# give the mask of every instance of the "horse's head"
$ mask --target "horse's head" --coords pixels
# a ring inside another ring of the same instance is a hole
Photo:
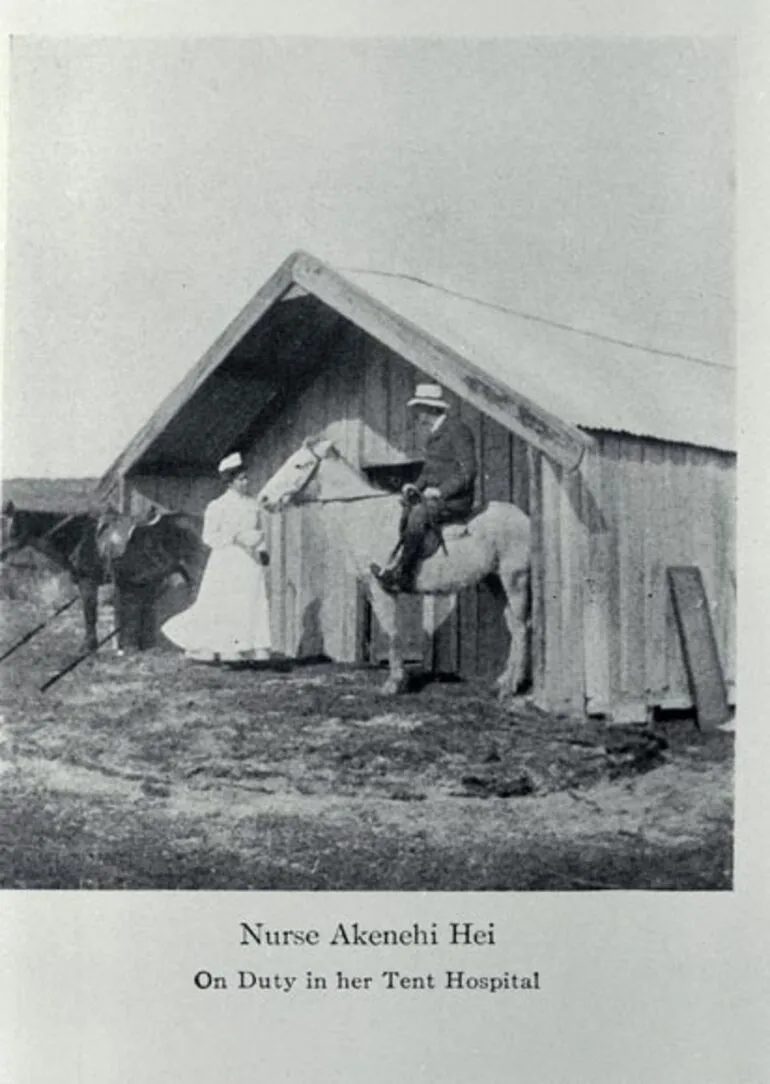
[[[15,506],[10,499],[2,505],[1,532],[0,536],[3,553],[5,554],[6,549],[13,549],[18,539],[19,532]]]
[[[16,513],[16,509],[13,501],[8,500],[2,504],[2,535],[4,543],[10,539],[14,528],[14,524]]]
[[[30,522],[30,512],[17,508],[11,499],[3,502],[0,532],[1,544],[0,559],[5,559],[26,546],[34,535]]]
[[[331,441],[320,438],[307,438],[296,452],[291,455],[262,488],[258,495],[258,502],[269,512],[281,511],[291,503],[313,497],[311,487],[322,461],[326,458],[339,455]]]
[[[122,514],[112,507],[108,507],[100,513],[97,519],[95,536],[98,553],[103,560],[110,564],[124,556],[129,542],[136,526],[136,522],[130,516]]]

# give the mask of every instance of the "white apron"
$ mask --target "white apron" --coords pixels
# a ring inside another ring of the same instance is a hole
[[[264,547],[264,535],[260,527],[258,506],[254,499],[230,489],[209,505],[205,513],[202,539],[211,550],[195,603],[185,611],[167,621],[161,630],[171,641],[189,653],[206,657],[217,655],[224,659],[234,659],[255,654],[264,656],[271,646],[269,613],[264,570],[258,555]]]

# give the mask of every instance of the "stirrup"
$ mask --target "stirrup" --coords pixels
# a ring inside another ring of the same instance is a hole
[[[395,569],[389,568],[382,569],[379,564],[373,563],[370,566],[370,572],[383,590],[390,594],[399,594],[402,590],[401,579]]]

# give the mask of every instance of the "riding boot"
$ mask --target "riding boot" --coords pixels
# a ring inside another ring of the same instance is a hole
[[[407,593],[413,591],[415,574],[422,552],[424,537],[424,528],[420,526],[418,530],[408,528],[404,535],[401,552],[393,573],[399,591]]]
[[[423,542],[430,515],[423,505],[413,508],[403,531],[399,559],[394,567],[383,570],[378,566],[372,564],[371,571],[383,589],[391,593],[410,593],[414,588],[414,577],[423,549]]]
[[[370,564],[370,570],[382,588],[390,594],[409,593],[413,590],[413,575],[408,570],[404,571],[400,561],[394,567],[382,569],[378,564]]]

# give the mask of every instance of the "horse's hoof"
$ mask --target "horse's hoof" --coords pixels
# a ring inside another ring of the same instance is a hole
[[[385,683],[382,690],[383,694],[387,696],[392,696],[399,695],[406,692],[408,683],[406,676],[399,678],[390,677]]]
[[[515,705],[520,705],[524,698],[524,692],[527,684],[523,682],[518,685],[507,684],[506,686],[498,688],[497,695],[497,702],[503,707],[509,708]]]

